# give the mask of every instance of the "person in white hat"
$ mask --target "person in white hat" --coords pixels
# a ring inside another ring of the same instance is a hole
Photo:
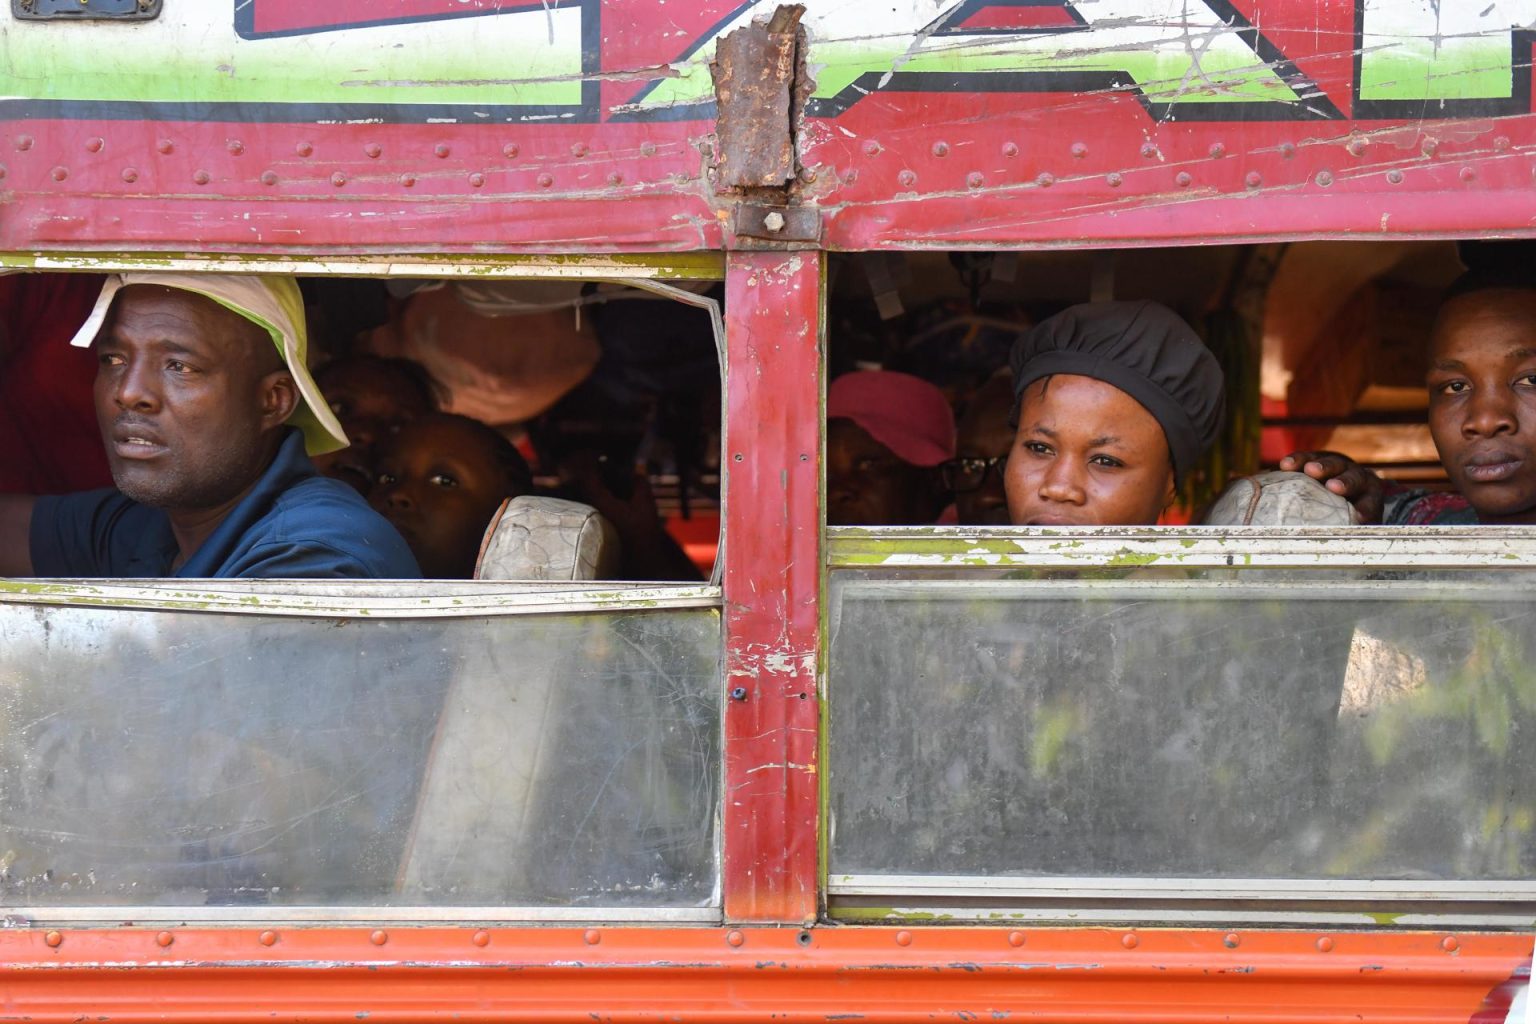
[[[0,496],[0,575],[79,577],[416,578],[420,572],[401,536],[350,487],[319,475],[308,457],[345,447],[348,441],[306,369],[303,303],[294,279],[284,276],[133,273],[110,275],[91,315],[71,344],[94,347],[99,361],[94,391],[97,416],[116,488],[62,496]]]

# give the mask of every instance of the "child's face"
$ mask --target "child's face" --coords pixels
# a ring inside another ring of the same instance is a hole
[[[426,578],[470,578],[486,526],[504,498],[513,496],[514,483],[480,430],[453,417],[430,415],[411,422],[383,442],[377,459],[378,481],[370,495],[370,503],[396,527],[412,549]]]
[[[334,364],[320,374],[316,382],[351,442],[348,448],[312,459],[323,474],[342,480],[367,495],[374,482],[376,447],[410,421],[430,411],[418,384],[401,371],[387,364],[365,359],[347,359]]]
[[[1450,480],[1486,523],[1536,523],[1536,378],[1536,290],[1499,289],[1474,292],[1450,300],[1442,309],[1433,331],[1430,367],[1427,376],[1430,430]]]

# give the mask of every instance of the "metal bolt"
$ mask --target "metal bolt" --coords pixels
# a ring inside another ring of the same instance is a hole
[[[799,175],[801,181],[808,184],[815,183],[818,179],[818,172],[812,168],[803,168]]]
[[[1002,153],[1005,157],[1010,158],[1016,157],[1019,152],[1018,146],[1012,142],[1007,142],[1002,148]]]
[[[589,151],[587,145],[583,143],[576,143],[571,146],[571,151],[572,155],[579,158],[586,156]]]
[[[68,176],[68,169],[62,166],[55,166],[51,172],[52,179],[56,182],[63,182]]]
[[[903,170],[898,175],[898,182],[904,187],[912,187],[917,182],[917,175],[912,170]]]
[[[1322,187],[1327,187],[1332,185],[1334,179],[1330,171],[1325,170],[1319,172],[1315,178],[1316,184]]]
[[[1262,176],[1256,171],[1250,171],[1245,178],[1246,185],[1250,188],[1258,188],[1262,183]]]
[[[503,147],[502,151],[504,156],[508,158],[515,158],[519,155],[520,149],[518,145],[514,143],[509,143]]]
[[[483,173],[477,172],[469,174],[468,181],[472,188],[480,188],[484,186],[485,182],[485,177]]]
[[[1441,943],[1441,948],[1447,952],[1455,952],[1459,947],[1459,942],[1455,936],[1446,936]]]
[[[1476,177],[1476,172],[1474,168],[1470,166],[1465,166],[1459,170],[1459,178],[1464,182],[1471,183]]]
[[[122,170],[121,175],[122,180],[127,183],[132,183],[137,181],[139,175],[137,170],[132,167],[127,167]]]
[[[587,929],[583,935],[584,942],[589,945],[595,945],[601,943],[601,933],[596,929]]]
[[[1438,141],[1432,138],[1426,138],[1421,145],[1421,151],[1425,157],[1431,157],[1436,154],[1439,145]]]
[[[482,930],[477,930],[472,936],[471,940],[474,945],[482,948],[488,946],[490,942],[490,935],[488,931]]]
[[[207,185],[211,179],[210,173],[202,168],[194,172],[193,179],[196,184],[201,185]]]
[[[364,146],[365,155],[371,159],[378,159],[382,153],[382,147],[376,143],[369,143]]]
[[[1208,151],[1211,158],[1220,158],[1224,156],[1226,151],[1223,143],[1219,142],[1215,142],[1210,146]]]
[[[377,946],[383,946],[388,940],[388,935],[386,931],[382,930],[375,930],[370,935],[370,941]]]
[[[1235,933],[1229,933],[1224,937],[1223,942],[1226,948],[1237,948],[1240,944],[1240,937]]]
[[[1012,931],[1007,935],[1007,940],[1012,947],[1020,947],[1024,945],[1026,940],[1024,933],[1017,931]]]
[[[1139,936],[1134,933],[1127,933],[1122,936],[1121,942],[1124,948],[1133,949],[1139,945]]]
[[[1140,156],[1150,159],[1159,157],[1159,151],[1157,145],[1151,142],[1144,142],[1140,148]]]
[[[1083,142],[1075,142],[1070,148],[1070,152],[1073,158],[1078,159],[1082,159],[1086,157],[1088,153],[1088,147]]]
[[[434,148],[434,155],[441,159],[447,158],[451,154],[451,149],[447,144],[439,143]]]
[[[313,152],[313,145],[306,141],[301,141],[295,145],[295,152],[302,157],[309,157]]]
[[[32,148],[34,140],[30,135],[19,135],[14,141],[15,148],[19,151],[26,151]]]
[[[1192,176],[1187,172],[1179,172],[1176,176],[1175,181],[1178,186],[1182,188],[1189,187],[1192,183]]]
[[[1286,159],[1292,159],[1296,154],[1296,148],[1294,144],[1289,142],[1284,142],[1279,148],[1282,157]]]
[[[412,187],[417,183],[417,177],[413,174],[409,173],[401,174],[398,180],[400,185],[407,188]]]
[[[232,155],[238,156],[243,154],[245,150],[243,143],[239,140],[227,140],[226,147],[227,151]]]
[[[104,145],[104,140],[100,137],[90,137],[85,144],[85,148],[88,152],[97,153],[101,151]]]
[[[784,229],[786,222],[784,216],[779,211],[771,211],[764,217],[763,226],[768,232],[778,232]]]
[[[330,180],[334,187],[340,188],[346,185],[348,179],[343,172],[337,171],[331,176]]]
[[[982,187],[984,183],[984,176],[979,172],[971,172],[967,177],[967,184],[970,189],[978,189]]]
[[[730,689],[730,698],[734,701],[745,701],[748,696],[748,691],[746,687],[738,686]]]
[[[536,181],[541,188],[550,188],[553,184],[553,179],[551,175],[547,174],[541,174]]]
[[[894,940],[897,945],[905,947],[912,945],[913,937],[910,931],[903,930],[896,933]]]
[[[1323,936],[1316,940],[1316,947],[1319,951],[1324,953],[1332,951],[1334,947],[1334,941],[1331,937]]]
[[[279,180],[278,176],[274,171],[268,170],[262,173],[260,180],[263,184],[269,186],[273,186],[277,184]]]
[[[268,947],[272,946],[277,942],[278,936],[275,931],[267,930],[260,933],[258,937],[259,943]]]
[[[44,941],[48,946],[56,948],[62,944],[63,938],[62,934],[57,931],[48,931],[44,937]]]
[[[726,938],[727,943],[733,947],[739,947],[743,945],[745,940],[744,935],[740,930],[733,930],[727,933]]]
[[[1055,183],[1055,179],[1053,175],[1047,172],[1043,172],[1036,177],[1036,184],[1042,188],[1049,188]]]
[[[1356,138],[1350,141],[1347,145],[1347,150],[1352,156],[1359,157],[1365,154],[1367,144],[1364,139]]]
[[[1111,172],[1106,177],[1106,183],[1113,188],[1119,188],[1123,183],[1123,176],[1118,172]]]
[[[1402,183],[1404,177],[1401,171],[1395,169],[1388,172],[1386,176],[1388,181],[1392,184],[1398,184]]]
[[[168,139],[160,139],[157,144],[157,151],[163,155],[168,155],[174,151],[174,143]]]
[[[174,943],[174,936],[169,931],[160,931],[156,937],[156,943],[163,948],[168,947]]]
[[[949,152],[949,145],[944,142],[935,142],[931,149],[933,156],[940,158],[946,157]]]
[[[880,144],[875,141],[871,140],[865,142],[863,146],[863,151],[866,155],[873,156],[878,154],[881,150]]]

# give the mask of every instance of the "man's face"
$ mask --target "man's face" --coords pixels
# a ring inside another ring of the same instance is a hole
[[[993,378],[978,391],[958,426],[957,457],[950,469],[958,522],[963,525],[1005,525],[1010,522],[1004,485],[1006,462],[993,468],[986,465],[990,460],[1007,457],[1013,444],[1014,431],[1007,422],[1012,402],[1011,378]]]
[[[827,431],[827,522],[832,525],[914,525],[931,523],[934,488],[928,472],[904,461],[850,419],[838,418],[829,421]]]
[[[1475,292],[1452,299],[1441,310],[1433,331],[1430,367],[1427,377],[1429,397],[1428,421],[1437,449],[1451,481],[1485,522],[1536,523],[1536,379],[1536,291],[1503,289]]]
[[[347,483],[365,495],[372,487],[376,473],[375,461],[377,447],[412,420],[432,410],[420,386],[398,368],[383,360],[364,357],[341,360],[330,365],[317,376],[317,384],[344,430],[350,443],[348,448],[312,459],[320,472]]]
[[[276,444],[275,432],[295,406],[296,392],[266,331],[203,296],[160,286],[128,286],[118,294],[95,345],[98,361],[94,392],[98,420],[115,484],[125,495],[145,505],[176,511],[211,510],[236,498],[262,474]]]
[[[1097,379],[1074,375],[1058,375],[1031,383],[1023,393],[1015,445],[1007,463],[1006,486],[1012,522],[1021,526],[1153,525],[1174,495],[1174,481],[1167,441],[1158,422],[1143,406],[1124,392]]]
[[[455,416],[429,415],[403,426],[398,433],[382,442],[377,461],[378,481],[370,495],[370,503],[395,526],[412,550],[427,578],[470,578],[485,530],[502,501],[520,490],[483,432]]]

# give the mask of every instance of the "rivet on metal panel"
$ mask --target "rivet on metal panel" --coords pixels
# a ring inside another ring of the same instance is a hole
[[[207,185],[211,179],[209,172],[202,169],[197,169],[193,175],[193,180],[196,185]]]
[[[372,159],[378,159],[382,153],[382,147],[377,143],[367,143],[364,147],[364,151],[366,156]]]
[[[348,180],[346,176],[343,172],[338,171],[333,173],[330,179],[333,186],[339,188],[345,186]]]
[[[731,700],[739,702],[746,701],[749,695],[746,687],[738,686],[731,689],[729,695]]]
[[[158,152],[163,155],[170,155],[174,150],[174,143],[168,139],[162,139],[158,141],[156,148]]]
[[[1279,151],[1283,159],[1291,159],[1295,157],[1297,151],[1295,145],[1290,142],[1280,144]]]
[[[1076,159],[1082,159],[1086,157],[1088,153],[1088,147],[1083,142],[1076,142],[1071,145],[1070,150],[1072,157]]]
[[[139,174],[135,168],[131,167],[125,167],[121,172],[121,179],[127,183],[133,183],[138,180]]]
[[[903,170],[898,175],[898,182],[904,187],[912,187],[917,182],[917,175],[912,170]]]
[[[622,174],[616,171],[610,173],[607,177],[607,183],[611,186],[616,187],[622,184],[624,179]]]
[[[1460,169],[1459,175],[1461,181],[1469,183],[1475,180],[1476,176],[1476,172],[1474,168],[1470,166],[1465,166]]]
[[[243,142],[236,139],[231,139],[226,142],[226,150],[232,155],[238,156],[243,154],[245,150]]]
[[[799,174],[799,179],[806,184],[815,183],[818,179],[818,173],[815,169],[807,167],[802,169]]]
[[[542,188],[550,188],[553,184],[553,179],[551,175],[547,174],[540,174],[537,180],[537,184]]]
[[[1228,949],[1237,948],[1240,944],[1240,937],[1235,933],[1229,933],[1223,937],[1223,945]]]
[[[163,948],[168,947],[174,943],[174,935],[168,931],[161,931],[156,936],[155,942]]]
[[[864,143],[863,148],[863,152],[869,156],[875,156],[881,152],[881,146],[877,141],[869,140]]]
[[[440,143],[435,146],[433,151],[435,156],[440,159],[446,159],[451,153],[451,149],[446,143]]]
[[[104,140],[100,137],[91,137],[85,141],[85,148],[88,152],[97,153],[101,151],[104,145]]]
[[[1052,186],[1056,180],[1054,176],[1047,172],[1043,172],[1036,177],[1036,184],[1042,188],[1048,188]]]
[[[599,930],[595,929],[587,929],[583,935],[583,941],[589,945],[595,945],[601,943],[601,934]]]
[[[51,177],[56,182],[63,182],[68,176],[68,169],[62,166],[55,166],[51,171]]]
[[[902,930],[895,934],[894,940],[897,945],[905,947],[912,945],[913,937],[911,931]]]
[[[306,141],[301,141],[295,145],[295,150],[296,154],[302,157],[308,157],[312,155],[314,148],[312,144]]]
[[[1256,171],[1250,171],[1245,177],[1245,184],[1250,188],[1257,188],[1261,186],[1262,182],[1262,176]]]
[[[1121,941],[1123,947],[1127,949],[1135,949],[1139,944],[1140,940],[1138,935],[1132,932],[1123,935]]]
[[[15,138],[14,143],[15,148],[19,151],[26,151],[31,149],[34,141],[32,137],[28,135],[20,135]]]
[[[400,185],[408,188],[413,187],[417,182],[417,176],[411,173],[403,173],[398,180]]]
[[[44,937],[44,941],[48,946],[56,948],[62,944],[63,936],[59,931],[48,931]]]
[[[949,152],[949,145],[945,142],[940,141],[933,144],[931,151],[933,156],[941,158],[946,157]]]
[[[483,173],[477,172],[473,172],[468,177],[468,181],[471,187],[479,189],[485,185],[485,177]]]
[[[1322,936],[1316,940],[1316,947],[1319,951],[1324,953],[1332,951],[1334,947],[1334,940],[1328,936]]]
[[[274,945],[278,939],[278,935],[275,931],[269,930],[263,930],[258,937],[258,942],[263,945],[269,947]]]
[[[576,143],[571,146],[571,151],[572,155],[579,158],[584,157],[588,154],[589,150],[588,146],[584,143]]]
[[[1179,172],[1175,178],[1175,182],[1180,188],[1185,188],[1191,185],[1193,180],[1191,175],[1187,172]]]
[[[1350,155],[1357,157],[1363,156],[1366,151],[1367,143],[1363,138],[1354,138],[1347,144],[1346,148]]]
[[[489,945],[491,937],[489,932],[483,929],[475,931],[471,938],[472,943],[478,947],[485,947]]]
[[[1457,938],[1453,936],[1446,936],[1441,943],[1441,948],[1447,952],[1455,952],[1459,947],[1459,942]]]
[[[647,141],[641,143],[640,152],[643,157],[651,157],[655,155],[656,151],[656,147],[654,143]]]
[[[277,184],[279,179],[278,175],[273,170],[267,170],[260,176],[261,183],[267,186],[273,186]]]
[[[1142,144],[1140,148],[1140,155],[1145,158],[1151,159],[1159,157],[1159,150],[1156,144],[1149,141]]]
[[[727,933],[726,938],[727,943],[733,947],[739,947],[743,945],[745,940],[744,934],[739,930],[732,930]]]
[[[1511,143],[1509,137],[1500,135],[1495,137],[1493,143],[1495,150],[1500,152],[1507,151],[1510,147]]]
[[[1017,931],[1012,931],[1008,933],[1007,940],[1010,945],[1014,947],[1022,947],[1025,943],[1026,939],[1024,933]]]
[[[1215,158],[1220,158],[1224,156],[1226,152],[1224,144],[1220,142],[1214,142],[1209,148],[1208,152],[1210,157]]]
[[[1118,172],[1111,172],[1106,177],[1106,183],[1113,188],[1119,188],[1123,183],[1123,176]]]
[[[1334,180],[1332,173],[1326,170],[1318,172],[1315,178],[1316,184],[1321,187],[1328,187],[1332,185]]]
[[[967,177],[967,184],[970,189],[980,189],[984,184],[985,180],[983,175],[979,172],[972,171]]]
[[[1437,153],[1439,146],[1438,140],[1431,138],[1426,138],[1421,145],[1421,151],[1424,156],[1428,157],[1432,157]]]
[[[1388,172],[1386,176],[1389,183],[1394,184],[1401,184],[1404,179],[1403,173],[1399,170],[1394,169]]]
[[[1007,142],[1002,148],[1002,153],[1005,157],[1010,158],[1016,157],[1019,152],[1018,146],[1012,142]]]
[[[369,937],[371,943],[377,946],[383,946],[388,940],[388,935],[386,931],[382,930],[374,930]]]
[[[503,147],[502,152],[505,157],[510,159],[515,158],[520,154],[520,147],[514,143],[508,143]]]

